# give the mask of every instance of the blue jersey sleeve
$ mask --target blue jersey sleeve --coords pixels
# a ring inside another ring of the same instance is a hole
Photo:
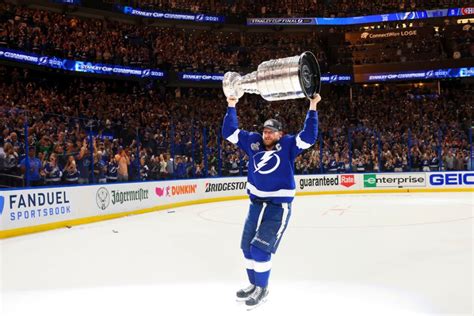
[[[317,111],[309,110],[306,116],[304,127],[296,136],[292,136],[294,142],[291,150],[292,152],[292,156],[295,157],[299,154],[304,150],[309,148],[316,142],[318,134],[318,115]]]
[[[222,132],[223,137],[227,140],[236,145],[247,153],[251,152],[250,148],[250,144],[253,133],[244,130],[238,129],[238,120],[235,107],[228,107],[227,112],[225,116],[223,121]]]

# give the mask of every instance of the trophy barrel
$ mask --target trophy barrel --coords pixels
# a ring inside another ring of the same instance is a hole
[[[283,100],[301,98],[312,98],[315,94],[320,92],[321,76],[319,65],[315,57],[311,52],[308,51],[298,56],[270,60],[264,62],[259,65],[257,70],[249,74],[242,76],[234,72],[228,72],[224,75],[223,86],[224,93],[227,97],[232,96],[239,98],[245,93],[250,93],[259,94],[265,99],[269,101]]]
[[[321,77],[319,65],[314,55],[310,52],[304,52],[302,55],[266,61],[259,65],[257,73],[257,83],[259,91],[263,98],[269,101],[273,101],[302,98],[306,97],[310,98],[315,94],[320,92],[320,87]]]

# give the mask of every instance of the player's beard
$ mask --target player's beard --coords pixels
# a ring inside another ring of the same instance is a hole
[[[266,149],[270,149],[274,147],[279,140],[277,139],[269,140],[263,139],[263,142]]]

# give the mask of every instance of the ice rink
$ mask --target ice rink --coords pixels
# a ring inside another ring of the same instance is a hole
[[[330,195],[296,197],[291,220],[278,252],[273,258],[268,301],[255,310],[247,311],[244,304],[235,301],[235,292],[247,284],[244,262],[239,246],[242,226],[247,212],[248,199],[185,207],[8,239],[1,241],[2,316],[49,315],[103,315],[290,315],[398,315],[473,315],[473,243],[474,193],[403,193],[405,194]]]

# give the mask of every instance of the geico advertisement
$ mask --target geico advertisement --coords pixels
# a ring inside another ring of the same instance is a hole
[[[444,187],[448,188],[455,187],[474,187],[474,172],[438,172],[440,173],[435,172],[435,173],[428,173],[429,183],[430,187],[438,187],[436,188]]]

